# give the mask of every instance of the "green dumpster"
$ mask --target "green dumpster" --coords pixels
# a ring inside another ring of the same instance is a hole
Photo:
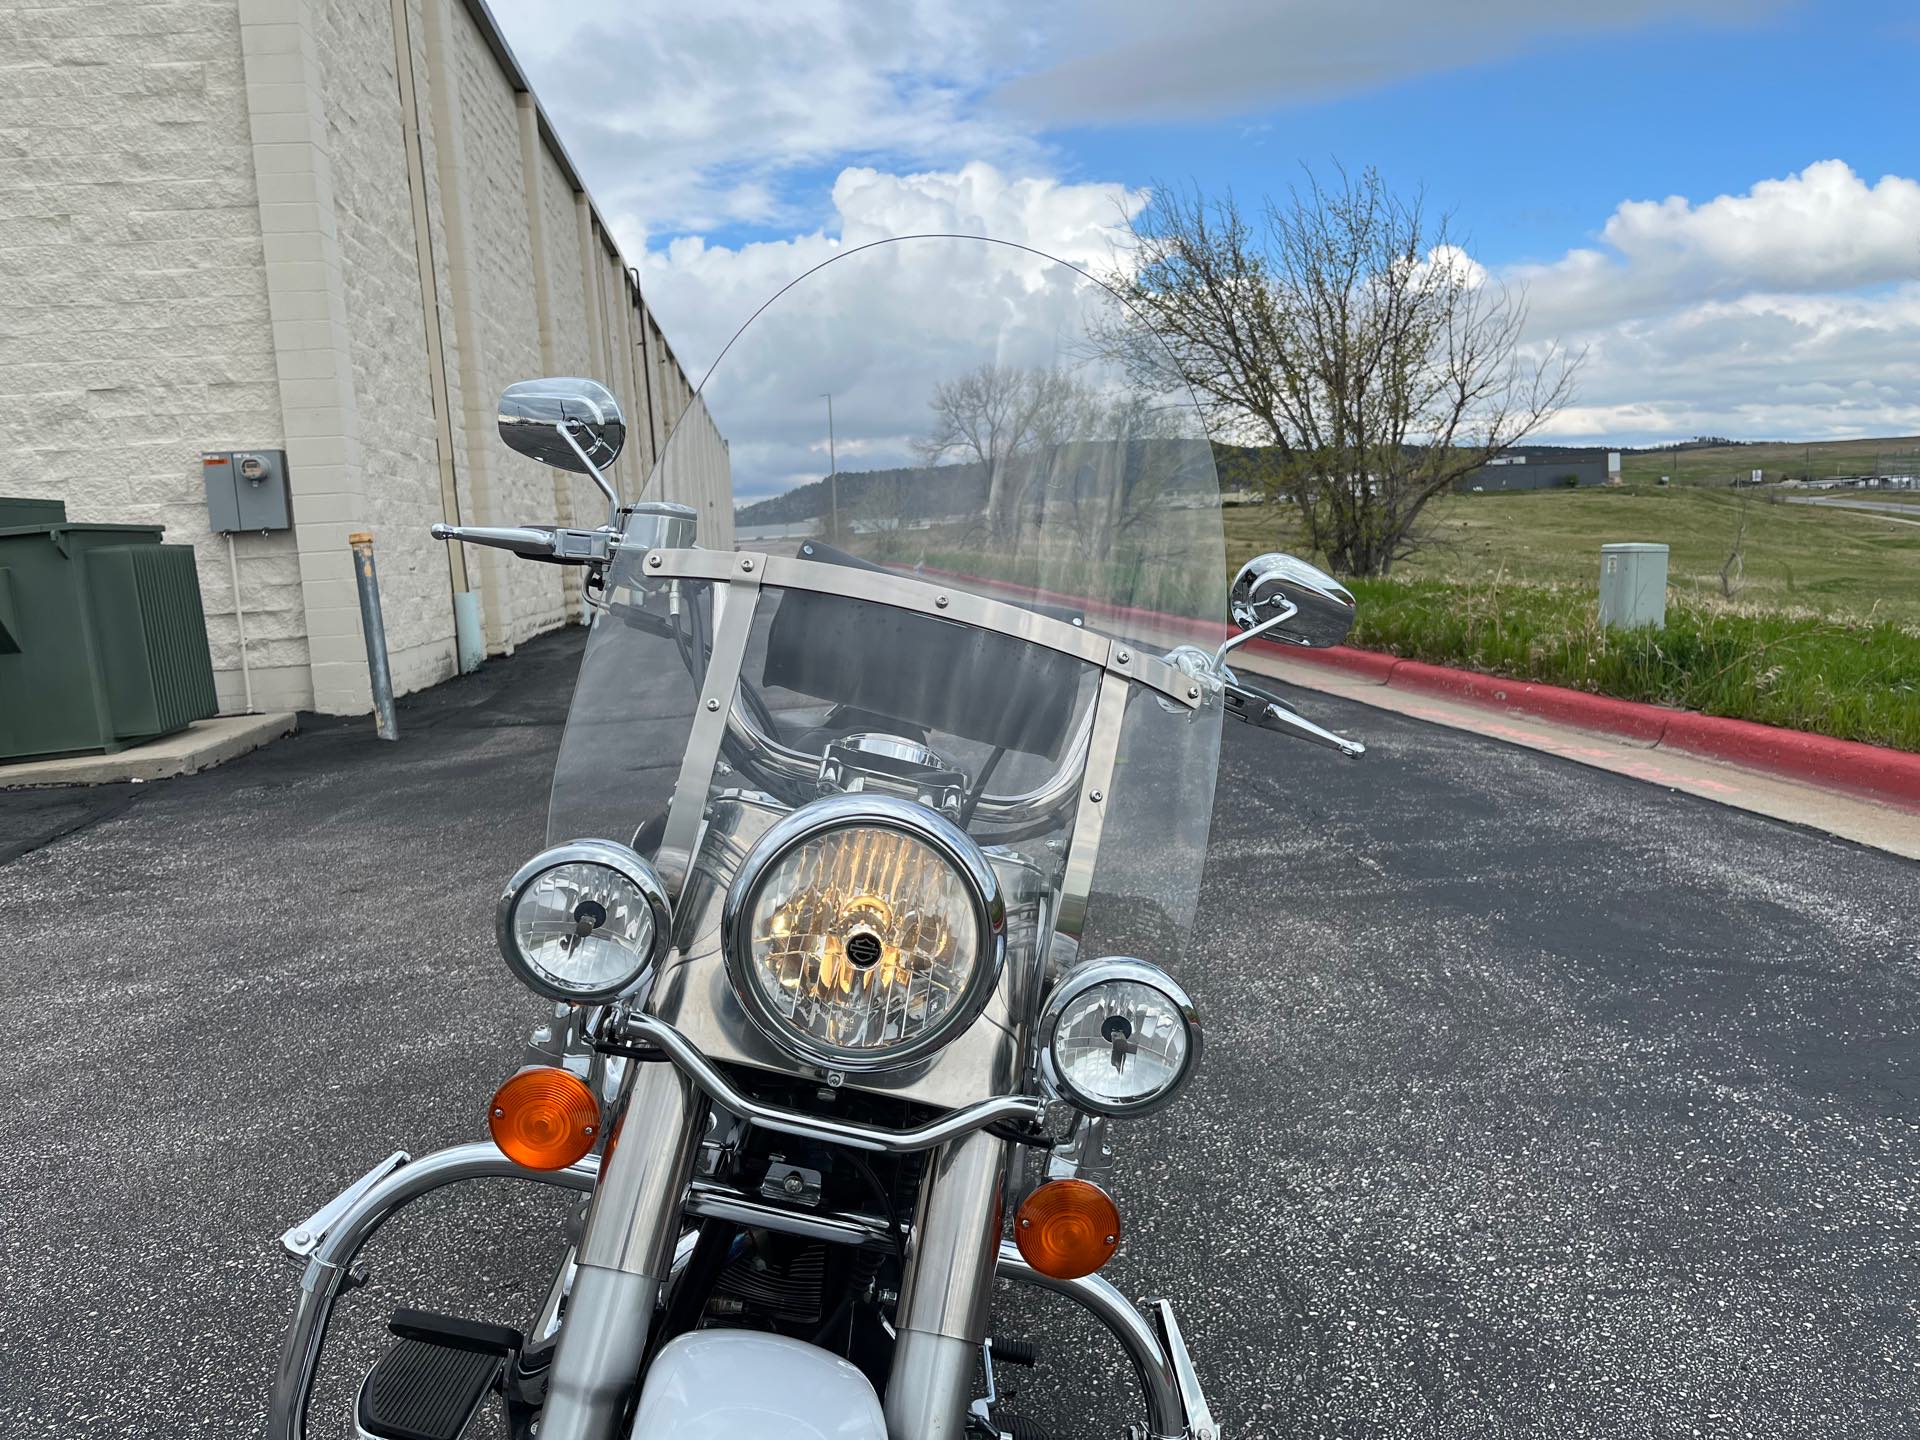
[[[215,713],[217,706],[202,604],[191,546],[160,544],[160,527],[68,523],[63,502],[0,498],[0,763],[42,755],[118,749],[172,733]]]

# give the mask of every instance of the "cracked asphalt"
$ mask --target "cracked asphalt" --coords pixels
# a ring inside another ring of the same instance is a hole
[[[1119,1135],[1125,1251],[1108,1272],[1130,1293],[1173,1297],[1227,1436],[1911,1437],[1920,1424],[1920,865],[1630,780],[1321,696],[1301,707],[1373,747],[1358,764],[1260,732],[1229,730],[1192,987],[1209,1023],[1206,1061],[1189,1097]],[[542,842],[547,785],[580,647],[571,631],[402,704],[402,740],[382,746],[364,722],[313,721],[301,735],[199,777],[91,791],[0,795],[0,1435],[255,1437],[296,1276],[276,1237],[381,1156],[482,1136],[484,1099],[517,1059],[538,1005],[508,979],[490,940],[498,884]],[[504,1182],[418,1203],[375,1242],[372,1284],[347,1302],[313,1433],[350,1434],[345,1405],[388,1311],[403,1302],[521,1324],[543,1288],[563,1201]],[[1131,1415],[1120,1357],[1057,1299],[1006,1292],[996,1328],[1042,1342],[1042,1368],[1001,1374],[1017,1410],[1060,1435],[1110,1434]]]

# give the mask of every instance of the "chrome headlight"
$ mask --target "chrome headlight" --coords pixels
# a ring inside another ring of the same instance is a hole
[[[1069,972],[1050,994],[1042,1010],[1038,1036],[1045,1078],[1061,1097],[1082,1110],[1105,1115],[1139,1114],[1158,1108],[1172,1100],[1196,1066],[1203,1045],[1198,1013],[1183,989],[1155,965],[1127,957],[1094,960]]]
[[[923,1057],[944,1044],[977,1016],[997,982],[1004,945],[1004,905],[994,873],[977,844],[958,827],[917,803],[883,796],[847,795],[821,799],[785,817],[766,832],[745,858],[723,906],[723,940],[731,984],[753,1026],[783,1051],[825,1070],[868,1071],[895,1067]]]
[[[542,852],[516,871],[499,902],[496,918],[497,939],[508,965],[521,980],[539,994],[566,1002],[607,1001],[634,989],[647,979],[670,943],[670,907],[661,881],[648,863],[627,847],[603,840],[578,840]]]

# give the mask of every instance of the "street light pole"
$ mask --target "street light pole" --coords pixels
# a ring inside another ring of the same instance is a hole
[[[840,538],[838,516],[837,487],[837,461],[835,447],[832,396],[829,392],[823,394],[827,404],[827,414],[829,429],[830,474],[829,478],[831,513],[831,543],[838,546]]]

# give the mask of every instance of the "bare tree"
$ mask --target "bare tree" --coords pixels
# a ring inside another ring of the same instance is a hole
[[[1268,492],[1296,503],[1310,545],[1340,573],[1379,576],[1418,547],[1417,520],[1430,499],[1531,433],[1568,403],[1580,359],[1551,344],[1532,354],[1521,347],[1525,300],[1498,285],[1450,243],[1446,219],[1429,224],[1419,200],[1401,199],[1370,169],[1325,187],[1313,175],[1283,203],[1267,202],[1256,230],[1229,196],[1215,200],[1162,187],[1132,223],[1133,246],[1106,278],[1128,300],[1096,328],[1100,347],[1143,372],[1165,372],[1168,350],[1218,439],[1271,447],[1272,462],[1259,478]]]
[[[929,404],[935,420],[930,432],[915,448],[929,465],[957,457],[981,464],[988,481],[987,523],[994,536],[1011,532],[1024,494],[1052,447],[1071,434],[1086,405],[1086,392],[1067,371],[1056,369],[1024,369],[988,363],[937,385]]]

